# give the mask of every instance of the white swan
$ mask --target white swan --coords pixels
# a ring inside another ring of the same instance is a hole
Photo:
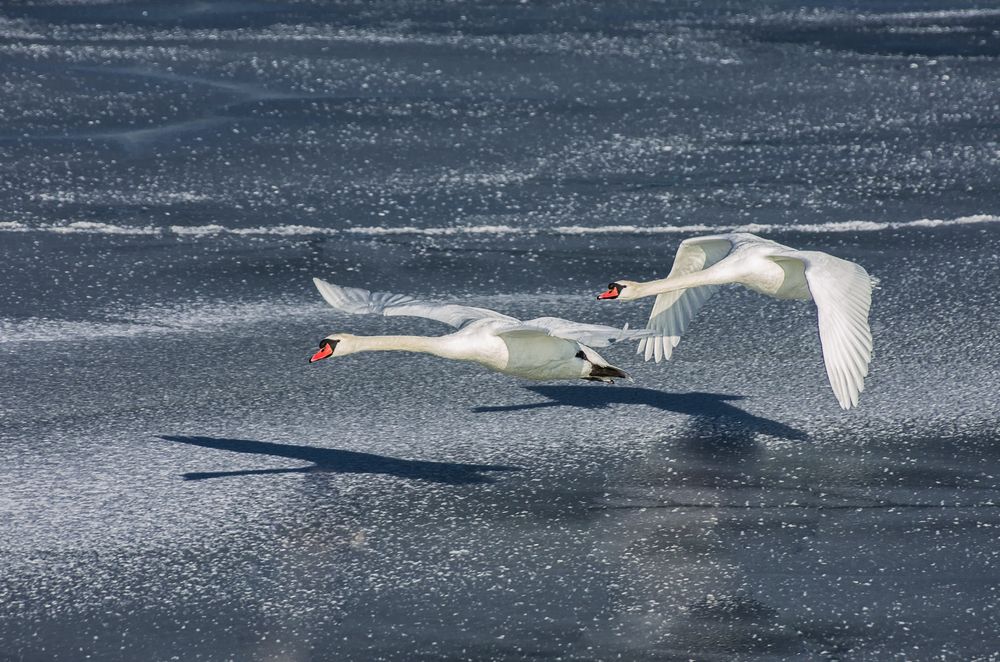
[[[829,381],[841,407],[847,409],[857,406],[872,355],[872,339],[868,319],[874,281],[861,266],[822,252],[797,250],[747,233],[733,233],[687,239],[680,244],[671,271],[665,279],[643,282],[620,280],[614,282],[598,298],[628,300],[657,295],[647,326],[659,336],[641,339],[638,351],[658,362],[670,358],[672,351],[701,307],[723,284],[738,283],[758,292],[780,299],[814,300],[817,308],[820,337]]]
[[[407,296],[339,286],[314,278],[313,282],[325,300],[336,309],[351,314],[380,314],[388,316],[415,316],[437,320],[458,328],[456,332],[442,336],[359,336],[343,333],[332,334],[320,341],[320,350],[309,359],[310,364],[333,355],[341,356],[364,351],[406,351],[432,354],[440,357],[477,363],[497,372],[535,380],[578,379],[613,383],[613,378],[629,378],[624,371],[611,365],[588,345],[603,347],[619,340],[652,336],[652,331],[620,329],[601,325],[582,324],[552,317],[522,321],[487,309],[449,304],[440,304],[417,300]]]

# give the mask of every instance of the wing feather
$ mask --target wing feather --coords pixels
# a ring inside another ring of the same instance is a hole
[[[671,358],[673,349],[680,341],[681,336],[686,332],[691,321],[704,305],[718,290],[720,286],[712,285],[664,293],[657,296],[646,328],[655,331],[657,336],[640,340],[637,352],[644,355],[646,362],[655,357],[656,362]],[[723,234],[712,236],[691,238],[681,242],[668,277],[688,274],[708,268],[723,259],[732,251],[733,242]]]
[[[817,307],[819,329],[825,364],[831,386],[842,408],[849,409],[858,405],[873,353],[873,341],[868,320],[870,311],[873,280],[860,265],[823,253],[801,250],[793,255],[774,257],[774,261],[797,260],[804,264],[805,277],[811,294]]]
[[[524,326],[543,329],[548,335],[577,342],[590,347],[605,347],[623,340],[628,340],[650,336],[653,332],[646,330],[634,330],[603,325],[580,323],[554,317],[543,317],[525,321]]]
[[[483,319],[494,319],[518,323],[517,319],[488,309],[452,304],[443,304],[419,300],[405,295],[382,292],[371,292],[366,289],[338,286],[313,277],[313,282],[322,296],[332,307],[349,314],[381,314],[385,316],[413,316],[436,320],[460,328],[473,321]]]

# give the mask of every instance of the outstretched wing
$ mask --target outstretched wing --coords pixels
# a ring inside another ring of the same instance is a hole
[[[412,316],[433,319],[460,328],[473,321],[483,319],[494,319],[515,322],[519,321],[515,318],[507,316],[488,309],[452,304],[442,304],[419,300],[409,296],[382,292],[371,292],[364,289],[338,286],[314,277],[313,282],[325,300],[333,307],[343,312],[353,314],[381,314],[385,316]]]
[[[799,251],[795,255],[772,257],[777,262],[784,260],[798,260],[803,264],[806,281],[817,307],[819,329],[825,364],[831,386],[842,408],[847,409],[857,406],[873,352],[872,337],[868,321],[873,283],[872,279],[860,265],[821,252]]]
[[[671,358],[673,349],[687,329],[692,319],[708,299],[720,288],[717,284],[663,293],[657,296],[646,328],[655,331],[657,336],[641,340],[636,353],[644,354],[645,361],[655,358],[656,362]],[[668,277],[688,274],[708,268],[727,256],[732,249],[733,243],[724,234],[683,240],[678,248],[673,265]]]
[[[643,338],[656,333],[648,330],[631,330],[626,327],[621,329],[615,327],[603,325],[580,323],[554,317],[541,317],[524,322],[525,327],[543,329],[548,335],[577,342],[590,347],[605,347],[622,340],[639,338]]]

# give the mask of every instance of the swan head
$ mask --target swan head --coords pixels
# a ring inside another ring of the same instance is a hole
[[[320,341],[319,345],[320,349],[309,358],[309,363],[314,363],[320,360],[333,356],[335,352],[339,356],[345,355],[351,353],[349,340],[354,337],[347,334],[331,334]]]
[[[639,298],[638,283],[634,281],[624,280],[618,280],[609,284],[607,291],[597,296],[597,298],[602,300],[611,299],[618,299],[627,301]]]

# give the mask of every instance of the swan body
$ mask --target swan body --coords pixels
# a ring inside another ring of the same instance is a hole
[[[344,333],[331,334],[321,341],[319,350],[309,361],[314,362],[333,355],[339,356],[368,351],[399,351],[425,353],[453,360],[473,362],[500,373],[536,380],[584,379],[594,381],[613,382],[613,378],[629,378],[624,371],[610,364],[589,346],[603,347],[623,339],[632,339],[652,335],[654,331],[621,329],[600,325],[583,324],[552,317],[545,317],[524,321],[487,309],[450,304],[439,304],[417,300],[407,296],[338,286],[314,277],[313,282],[326,301],[336,309],[348,313],[416,316],[437,320],[459,328],[455,332],[441,336],[361,336]]]
[[[813,300],[817,307],[819,331],[828,378],[839,403],[844,410],[857,406],[872,355],[872,337],[868,321],[874,281],[861,266],[822,252],[802,251],[747,233],[733,233],[692,238],[681,242],[667,278],[645,282],[618,280],[600,298],[627,301],[652,296],[656,298],[647,326],[659,336],[640,339],[638,351],[647,361],[668,359],[698,311],[723,284],[739,284],[757,292],[779,299]]]

